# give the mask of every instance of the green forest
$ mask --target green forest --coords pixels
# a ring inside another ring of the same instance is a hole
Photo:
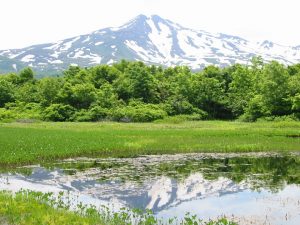
[[[228,120],[255,121],[261,117],[267,120],[286,119],[296,120],[300,119],[300,64],[286,66],[276,61],[265,63],[261,57],[255,57],[246,65],[235,64],[229,67],[221,68],[211,65],[198,72],[194,72],[186,66],[167,67],[148,65],[141,62],[131,62],[123,60],[113,65],[100,65],[88,68],[73,66],[63,72],[63,76],[47,77],[40,79],[35,78],[34,71],[30,68],[26,68],[18,73],[1,74],[0,79],[0,121],[13,121],[25,119],[52,121],[101,121],[105,120],[127,122],[149,122],[171,116],[180,116],[188,120],[203,120],[215,119]]]

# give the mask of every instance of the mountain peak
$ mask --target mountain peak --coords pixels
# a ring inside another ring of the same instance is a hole
[[[143,14],[139,14],[139,15],[132,19],[133,20],[135,21],[139,20],[143,20],[143,21],[147,19],[149,17]]]
[[[165,19],[156,14],[151,14],[147,15],[143,14],[140,14],[138,15],[131,20],[143,20],[152,19],[161,20],[165,20]]]
[[[154,14],[150,16],[151,19],[156,20],[166,20],[164,19],[158,15]]]
[[[130,27],[133,28],[139,27],[143,26],[148,18],[146,15],[141,14],[137,16],[132,19],[128,22],[121,26],[117,28],[112,28],[115,29],[122,29],[126,28],[125,29]]]
[[[165,19],[155,14],[149,15],[139,14],[141,15],[139,15],[135,17],[126,24],[133,23],[137,23],[135,24],[144,23],[147,21],[151,20],[157,22],[155,23],[159,22],[163,22],[168,20],[166,19]]]

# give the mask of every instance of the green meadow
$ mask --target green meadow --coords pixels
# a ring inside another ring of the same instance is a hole
[[[2,167],[6,167],[45,162],[50,162],[59,159],[82,156],[99,157],[135,157],[139,155],[152,154],[167,154],[201,152],[286,152],[300,151],[300,123],[283,121],[275,122],[258,122],[252,123],[220,121],[184,121],[169,120],[152,123],[125,123],[103,122],[92,123],[56,122],[18,123],[0,123],[0,134],[1,146],[0,163]]]

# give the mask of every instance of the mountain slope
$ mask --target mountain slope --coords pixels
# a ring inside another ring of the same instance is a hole
[[[149,17],[140,15],[132,20],[120,27],[114,28],[105,28],[88,34],[66,39],[53,43],[36,45],[21,49],[4,50],[0,51],[0,56],[5,57],[17,61],[21,64],[33,67],[37,72],[58,71],[68,68],[69,65],[76,64],[82,66],[90,66],[98,64],[110,64],[118,61],[122,59],[133,60],[140,60],[150,64],[156,64],[168,66],[179,65],[185,65],[189,66],[193,69],[200,69],[207,65],[214,64],[220,66],[226,66],[235,63],[247,64],[252,57],[256,55],[260,55],[267,61],[275,59],[285,64],[298,63],[300,60],[300,46],[290,47],[274,43],[270,41],[252,42],[236,36],[232,36],[224,34],[216,34],[189,29],[155,15]],[[0,63],[0,72],[5,71]]]
[[[15,72],[22,68],[23,68],[27,65],[18,60],[12,59],[2,56],[0,56],[0,72],[5,73],[11,72]]]

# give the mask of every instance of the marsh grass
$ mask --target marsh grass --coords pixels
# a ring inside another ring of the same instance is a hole
[[[53,198],[52,194],[46,193],[27,191],[21,191],[13,195],[8,192],[0,192],[0,222],[4,224],[31,225],[57,225],[110,225],[149,225],[164,224],[169,225],[173,224],[192,225],[234,225],[237,223],[231,222],[224,218],[221,218],[216,221],[203,221],[195,216],[187,213],[184,218],[180,220],[175,217],[164,220],[156,218],[150,210],[145,212],[137,209],[132,210],[124,208],[117,212],[110,211],[107,207],[97,208],[93,206],[86,206],[79,203],[74,211],[70,211],[70,204],[61,200],[65,197],[63,193],[60,194],[57,199]]]
[[[249,123],[217,121],[191,121],[175,123],[161,121],[158,123],[114,123],[110,122],[88,123],[49,123],[45,122],[35,123],[4,123],[0,124],[0,138],[1,142],[0,147],[0,165],[3,167],[36,163],[49,162],[63,158],[82,156],[105,157],[134,157],[139,155],[152,154],[166,154],[200,152],[237,152],[278,151],[283,152],[296,151],[300,151],[300,138],[288,138],[292,135],[300,135],[300,122],[263,122]]]

